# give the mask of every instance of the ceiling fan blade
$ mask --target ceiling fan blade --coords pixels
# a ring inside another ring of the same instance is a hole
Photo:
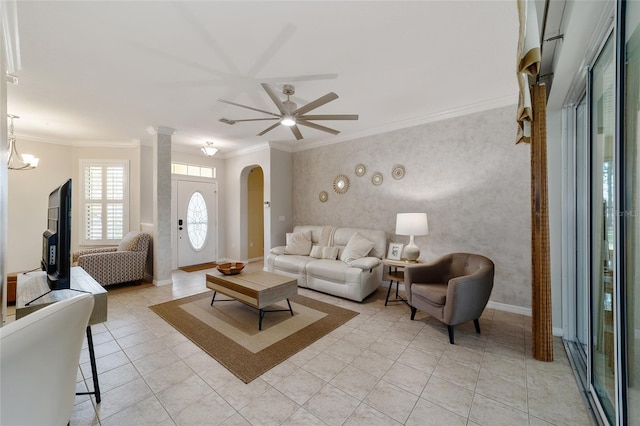
[[[356,114],[345,114],[333,115],[328,114],[324,115],[308,115],[298,116],[298,119],[307,120],[358,120],[359,116]]]
[[[228,104],[240,107],[267,114],[277,117],[280,117],[280,115],[267,111],[259,109],[244,105],[229,101],[228,101],[218,98],[217,101]]]
[[[340,133],[339,131],[320,125],[302,120],[298,120],[296,124],[302,125],[313,128],[317,130],[318,130],[330,133],[336,135]]]
[[[277,107],[281,114],[285,114],[287,113],[284,105],[282,101],[274,91],[272,87],[269,85],[265,83],[261,83],[262,86],[274,103]]]
[[[257,135],[257,136],[261,136],[274,129],[281,124],[278,122],[264,130]]]
[[[338,95],[333,92],[327,94],[299,108],[292,114],[301,115],[310,111],[338,98]]]
[[[296,125],[292,126],[290,128],[297,140],[299,140],[303,139],[303,137],[299,129]]]
[[[275,120],[279,120],[279,117],[271,117],[269,118],[263,118],[247,119],[229,120],[230,121],[237,122],[241,122],[260,121]]]

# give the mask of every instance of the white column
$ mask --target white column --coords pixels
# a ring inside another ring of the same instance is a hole
[[[153,147],[153,213],[154,225],[153,248],[153,283],[157,286],[172,284],[172,273],[171,269],[172,261],[171,236],[171,140],[174,132],[171,128],[156,126],[147,129],[154,136]]]
[[[0,138],[0,243],[0,328],[5,323],[7,310],[6,263],[8,220],[8,178],[7,159],[8,155],[7,150],[7,103],[5,49],[4,35],[0,29]]]

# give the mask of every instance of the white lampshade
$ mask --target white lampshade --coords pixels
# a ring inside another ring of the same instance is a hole
[[[419,236],[428,234],[428,221],[426,213],[397,213],[396,228],[395,234],[400,235]]]
[[[396,235],[409,235],[410,237],[409,243],[403,248],[403,258],[410,262],[416,262],[420,254],[420,249],[415,243],[414,236],[418,235],[419,236],[428,234],[428,228],[427,213],[398,213],[396,221]]]
[[[33,168],[37,167],[39,163],[39,158],[35,157],[34,155],[28,154],[22,154],[22,158],[24,163],[28,166],[32,167]]]

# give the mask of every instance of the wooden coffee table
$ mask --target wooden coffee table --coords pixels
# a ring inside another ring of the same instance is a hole
[[[211,305],[214,303],[217,291],[233,299],[222,299],[217,301],[238,301],[259,310],[259,330],[261,330],[263,318],[266,312],[280,312],[289,311],[293,315],[289,297],[297,294],[297,279],[265,271],[251,271],[229,276],[218,272],[206,274],[206,286],[214,292]],[[266,310],[264,308],[286,299],[290,309]]]

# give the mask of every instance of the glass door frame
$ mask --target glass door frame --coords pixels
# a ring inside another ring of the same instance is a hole
[[[601,55],[609,37],[613,43],[613,60],[615,69],[614,98],[614,179],[615,203],[612,207],[615,239],[613,288],[615,309],[613,320],[615,368],[614,372],[615,388],[613,421],[620,426],[628,422],[627,339],[626,321],[627,315],[625,279],[625,233],[623,217],[619,213],[625,204],[624,193],[625,165],[624,150],[625,138],[624,115],[626,111],[625,89],[626,85],[625,67],[625,35],[626,6],[624,0],[613,1],[610,25],[595,30],[599,32],[598,43],[586,54],[584,63],[589,65],[581,70],[574,80],[563,110],[563,122],[565,126],[563,133],[563,151],[565,170],[563,178],[565,198],[568,202],[563,206],[563,267],[566,271],[563,275],[563,339],[571,363],[590,403],[601,423],[609,423],[593,386],[594,379],[593,324],[594,319],[591,265],[594,261],[591,251],[591,213],[587,213],[586,219],[588,247],[578,248],[577,234],[586,230],[579,229],[578,210],[585,207],[592,208],[592,138],[592,67]],[[587,321],[586,352],[579,347],[577,313],[578,258],[585,255],[588,268],[586,288]],[[586,96],[586,144],[586,162],[577,156],[577,120],[576,108]],[[587,167],[582,177],[587,183],[579,188],[577,170],[581,167]],[[586,190],[586,206],[578,205],[578,193]]]

